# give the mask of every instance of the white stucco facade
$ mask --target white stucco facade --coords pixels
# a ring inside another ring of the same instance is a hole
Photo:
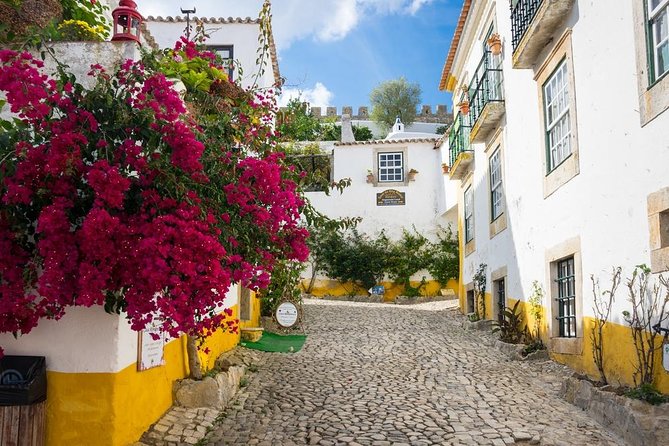
[[[488,291],[492,291],[491,272],[505,270],[507,298],[525,299],[530,295],[533,281],[538,280],[548,292],[555,280],[550,265],[575,253],[581,259],[577,264],[577,293],[583,317],[593,316],[590,274],[601,278],[603,287],[608,286],[612,266],[623,266],[625,278],[636,264],[651,265],[652,233],[649,223],[649,196],[669,186],[666,173],[669,162],[669,111],[661,112],[643,126],[639,110],[645,101],[638,86],[640,77],[647,76],[637,60],[645,58],[645,49],[638,46],[645,33],[643,24],[635,19],[634,7],[627,2],[613,7],[607,2],[563,1],[567,9],[545,48],[538,54],[530,68],[514,68],[509,1],[472,2],[450,72],[458,85],[469,84],[482,57],[487,30],[492,27],[502,38],[504,114],[485,140],[471,145],[474,160],[461,179],[452,181],[460,186],[459,200],[462,205],[466,188],[473,190],[474,238],[464,254],[462,283],[467,286],[480,263],[487,263]],[[564,60],[567,68],[571,155],[550,173],[546,165],[547,149],[542,88]],[[505,229],[496,228],[491,215],[490,157],[498,147],[501,151]],[[630,309],[622,286],[612,312],[611,321],[622,323],[622,311]],[[543,303],[549,310],[549,324],[554,322],[555,314],[550,314],[551,296],[549,291]],[[461,234],[463,238],[464,210],[460,205],[459,215]],[[656,90],[654,94],[666,95],[669,90]]]
[[[259,70],[256,64],[260,26],[257,20],[249,18],[241,19],[210,19],[205,22],[205,29],[210,38],[205,42],[206,46],[218,47],[222,46],[231,47],[233,52],[232,58],[236,62],[233,72],[233,78],[238,80],[241,75],[241,84],[245,89],[255,84],[262,88],[270,88],[278,82],[278,69],[274,65],[276,61],[276,51],[272,42],[266,56],[266,63],[262,74],[256,79]],[[185,35],[186,23],[185,18],[179,17],[174,18],[148,17],[146,23],[146,27],[150,36],[155,42],[159,48],[172,48],[179,39]],[[191,17],[191,25],[194,30],[195,18]]]

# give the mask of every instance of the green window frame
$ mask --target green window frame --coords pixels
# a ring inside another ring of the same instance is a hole
[[[557,262],[557,275],[555,280],[557,284],[558,294],[557,298],[558,314],[557,318],[559,329],[559,336],[569,338],[576,337],[577,330],[576,311],[576,298],[574,261],[574,257],[570,257]]]
[[[551,173],[572,154],[571,139],[571,133],[569,79],[567,61],[565,57],[558,65],[543,85],[543,102],[545,126],[547,173]]]
[[[472,241],[474,237],[473,214],[473,193],[471,185],[469,188],[467,188],[464,194],[464,221],[465,243]]]
[[[643,0],[645,4],[646,30],[647,35],[649,71],[650,83],[652,84],[669,73],[669,0]]]
[[[504,213],[503,186],[501,160],[501,149],[498,147],[489,159],[490,181],[491,216],[491,221],[495,220]]]

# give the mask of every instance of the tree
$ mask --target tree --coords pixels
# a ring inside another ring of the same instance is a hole
[[[333,123],[326,123],[322,125],[320,139],[324,141],[339,141],[341,138],[341,125]],[[367,127],[363,126],[353,125],[352,128],[355,140],[358,141],[368,141],[373,139],[372,131]]]
[[[279,115],[279,122],[278,129],[281,135],[281,141],[314,141],[319,139],[321,134],[321,124],[318,118],[310,114],[308,110],[308,104],[302,101],[298,98],[293,98],[288,103],[285,111],[282,110]]]
[[[398,79],[383,82],[373,89],[370,95],[370,103],[372,107],[371,117],[377,123],[386,128],[391,128],[395,122],[397,116],[400,116],[402,121],[406,125],[410,125],[415,121],[416,113],[416,109],[421,100],[421,87],[416,83],[409,83],[403,76]]]

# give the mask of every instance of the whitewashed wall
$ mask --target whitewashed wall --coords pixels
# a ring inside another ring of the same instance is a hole
[[[576,2],[566,22],[573,30],[572,39],[580,173],[547,198],[543,194],[543,153],[545,146],[541,125],[542,117],[533,69],[511,69],[511,29],[508,2],[487,2],[483,10],[495,9],[498,30],[504,41],[504,83],[506,103],[503,168],[507,210],[508,228],[491,240],[488,234],[489,213],[487,156],[482,143],[475,146],[475,229],[476,251],[465,258],[463,283],[469,283],[478,263],[488,263],[488,272],[504,265],[508,266],[507,297],[526,298],[530,293],[532,281],[539,280],[547,288],[545,257],[546,250],[572,237],[581,236],[584,316],[592,315],[590,273],[601,277],[605,286],[612,266],[620,264],[628,275],[635,264],[650,263],[647,195],[669,185],[669,110],[644,127],[640,127],[632,6],[626,4],[612,9],[607,2]],[[454,74],[461,80],[465,72],[468,81],[481,57],[481,36],[484,30],[477,30],[479,40],[458,52],[468,56],[466,66]],[[621,322],[621,312],[629,306],[622,288],[612,313],[613,321]],[[556,42],[564,30],[563,26],[553,38]]]
[[[448,222],[438,213],[447,206],[439,201],[444,199],[440,152],[433,149],[434,143],[400,143],[394,144],[336,146],[334,150],[334,179],[351,178],[352,184],[340,194],[334,190],[329,197],[320,192],[308,192],[307,196],[318,210],[333,218],[346,217],[361,217],[362,221],[357,228],[362,232],[368,234],[376,234],[383,229],[390,238],[400,238],[403,228],[411,229],[413,224],[419,232],[431,238],[435,236],[437,223],[445,226]],[[416,177],[405,186],[394,186],[384,187],[380,182],[377,186],[366,183],[367,170],[373,170],[375,147],[388,151],[407,149],[406,170],[415,169],[419,172]],[[406,206],[376,206],[376,194],[388,189],[393,189],[406,193]]]
[[[210,37],[205,45],[234,45],[234,59],[238,61],[243,71],[242,86],[247,87],[251,86],[258,70],[256,64],[258,44],[259,24],[229,23],[208,23],[204,25]],[[146,21],[147,27],[160,48],[172,48],[184,33],[186,22],[179,22]],[[269,54],[267,54],[267,62],[263,76],[259,80],[258,85],[262,87],[271,87],[274,83],[272,64]],[[236,79],[240,72],[236,69],[233,75]]]

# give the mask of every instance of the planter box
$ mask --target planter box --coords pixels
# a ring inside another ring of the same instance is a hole
[[[563,384],[561,392],[564,399],[582,409],[604,426],[619,435],[629,444],[633,446],[669,445],[669,403],[656,406],[608,391],[600,390],[589,381],[570,376]]]

